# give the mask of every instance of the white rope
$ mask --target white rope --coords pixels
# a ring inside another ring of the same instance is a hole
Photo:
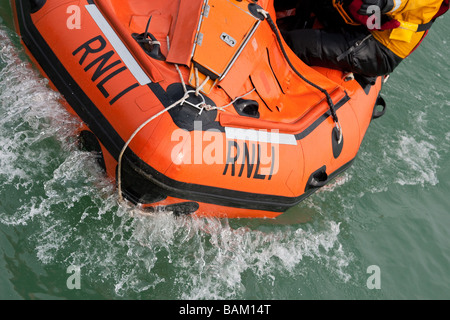
[[[237,97],[232,101],[228,104],[221,107],[214,107],[223,111],[225,111],[225,107],[226,108],[231,105],[235,103],[238,99],[244,98],[246,96],[250,94],[256,90],[254,87],[253,89],[243,95]]]
[[[196,96],[198,96],[200,92],[209,80],[210,78],[211,77],[207,76],[202,83],[198,86],[197,87],[195,93]]]
[[[187,93],[188,90],[187,90],[185,82],[182,74],[180,69],[179,68],[178,64],[174,63],[175,67],[179,75],[183,88],[184,93]],[[166,37],[167,42],[167,46],[169,52],[170,50],[170,40],[169,36]]]
[[[338,144],[338,145],[341,144],[343,138],[343,134],[341,125],[339,119],[336,123],[335,121],[335,126],[339,133]]]
[[[148,43],[151,45],[161,45],[161,43],[159,41],[148,39]]]
[[[133,133],[125,144],[120,153],[118,159],[118,169],[117,178],[118,188],[119,200],[123,202],[122,188],[121,171],[123,155],[131,142],[138,133],[148,124],[155,119],[171,109],[176,106],[184,103],[187,98],[189,98],[189,93],[185,93],[185,94],[182,98],[166,108],[158,113],[154,115],[139,126]]]
[[[154,115],[139,126],[132,134],[128,140],[123,147],[119,155],[118,160],[117,180],[119,201],[123,202],[122,185],[122,162],[123,156],[132,141],[141,130],[151,122],[163,114],[176,106],[181,105],[185,103],[190,105],[200,110],[199,114],[201,114],[204,109],[208,111],[218,109],[222,111],[226,111],[225,108],[231,105],[239,99],[244,97],[256,90],[255,88],[244,94],[236,98],[228,104],[221,107],[212,106],[207,104],[205,98],[200,92],[204,86],[209,80],[209,76],[198,86],[199,79],[198,74],[198,70],[199,69],[195,68],[196,85],[196,90],[187,90],[186,84],[185,84],[183,76],[177,64],[174,65],[180,77],[184,92],[184,96],[180,99],[161,111]],[[200,96],[202,100],[199,104],[194,104],[186,100],[190,97],[190,93],[194,93],[196,96]],[[169,37],[167,37],[167,41],[168,51],[170,48]]]
[[[196,68],[194,68],[195,82],[195,86],[198,87],[199,80],[198,69]]]
[[[268,18],[267,17],[269,13],[263,9],[262,8],[258,8],[260,9],[256,9],[258,10],[256,11],[264,16],[264,18]]]
[[[122,172],[122,162],[123,156],[126,150],[132,141],[139,132],[146,126],[151,122],[166,112],[178,105],[188,104],[200,110],[200,114],[204,108],[208,111],[216,109],[226,111],[225,108],[233,104],[237,100],[246,96],[256,90],[255,88],[245,94],[235,98],[232,102],[224,106],[220,107],[211,106],[206,104],[204,97],[200,94],[203,101],[197,105],[186,100],[190,97],[190,93],[196,92],[192,90],[187,90],[182,98],[172,104],[163,110],[154,115],[139,126],[133,133],[123,147],[119,155],[118,160],[117,180],[119,200],[123,202],[122,187],[122,178],[121,180]]]
[[[185,103],[201,111],[198,113],[201,114],[204,108],[204,105],[206,105],[206,101],[203,95],[201,94],[199,95],[202,100],[202,102],[195,104],[189,101],[185,101]],[[193,93],[195,94],[195,92],[194,90],[190,90],[186,92],[186,94]]]
[[[237,97],[229,103],[225,105],[220,107],[208,105],[205,105],[204,107],[207,111],[218,110],[226,112],[227,111],[226,108],[230,106],[236,102],[238,100],[250,94],[256,90],[254,87],[253,89],[246,93],[242,95]]]

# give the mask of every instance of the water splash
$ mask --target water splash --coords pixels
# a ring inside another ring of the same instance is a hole
[[[340,225],[334,222],[326,222],[322,230],[285,227],[279,230],[267,232],[259,230],[252,230],[246,227],[231,228],[227,220],[184,218],[180,220],[172,220],[167,227],[167,217],[157,216],[140,222],[132,236],[147,250],[161,250],[167,255],[169,263],[175,272],[173,281],[179,287],[180,299],[230,299],[253,294],[246,291],[246,276],[250,274],[262,282],[274,286],[275,280],[282,275],[289,277],[303,274],[302,265],[307,260],[322,263],[345,283],[352,277],[344,271],[352,260],[339,243]]]
[[[425,184],[436,185],[439,181],[437,177],[437,173],[439,168],[439,162],[440,156],[435,145],[430,142],[422,140],[423,141],[418,141],[413,137],[406,135],[400,135],[398,143],[398,148],[395,148],[397,157],[403,160],[403,164],[406,165],[407,170],[404,169],[399,172],[397,178],[394,180],[401,185],[419,185],[424,186]]]

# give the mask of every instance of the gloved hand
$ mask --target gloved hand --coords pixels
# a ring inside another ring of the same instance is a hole
[[[368,12],[369,7],[374,5],[379,7],[381,11],[381,13],[385,13],[389,12],[392,8],[391,3],[393,1],[385,0],[362,0],[363,3],[358,11],[358,14],[363,15],[371,16],[373,13],[372,11]]]
[[[376,0],[353,0],[349,6],[349,11],[353,18],[362,25],[366,25],[367,27],[367,22],[370,18],[371,13],[367,14],[367,9],[364,10],[363,14],[360,14],[359,12],[364,4],[364,2],[373,1],[378,1]],[[397,28],[400,26],[400,22],[397,20],[388,18],[385,22],[381,21],[381,26],[376,30],[388,30]],[[387,0],[387,7],[385,7],[385,11],[388,12],[395,6],[392,0]]]

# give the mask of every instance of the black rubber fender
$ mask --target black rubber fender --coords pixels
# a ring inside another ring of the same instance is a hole
[[[373,111],[372,119],[377,119],[384,115],[385,114],[387,105],[386,102],[383,97],[379,96],[378,95]],[[380,111],[377,106],[381,106],[382,108]]]

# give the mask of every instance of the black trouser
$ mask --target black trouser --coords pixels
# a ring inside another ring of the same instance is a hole
[[[353,26],[345,24],[337,12],[332,7],[327,10],[322,6],[318,13],[319,18],[325,22],[329,22],[324,29],[299,29],[282,32],[286,41],[295,53],[308,65],[328,67],[358,74],[368,77],[372,77],[390,74],[398,65],[403,60],[372,37],[366,26]],[[327,1],[331,4],[331,0]]]

